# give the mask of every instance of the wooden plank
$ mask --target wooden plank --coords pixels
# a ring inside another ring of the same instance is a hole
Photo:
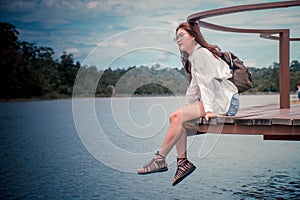
[[[300,126],[300,119],[294,119],[293,122],[293,126]]]
[[[271,119],[261,118],[259,118],[255,119],[257,118],[253,119],[253,125],[272,125],[272,120]]]
[[[273,125],[271,124],[278,125],[294,125],[293,120],[296,119],[300,119],[300,111],[299,106],[294,106],[290,109],[278,109],[273,103],[272,105],[261,107],[257,107],[253,110],[257,114],[247,115],[248,110],[244,111],[243,112],[243,117],[237,116],[238,120],[236,120],[238,124],[249,125]],[[264,109],[266,110],[261,110]]]
[[[250,126],[248,125],[253,125],[253,119],[249,118],[250,119],[242,118],[236,118],[235,120],[235,124],[240,125],[245,125]]]
[[[275,104],[272,104],[265,107],[261,106],[250,107],[248,108],[240,109],[236,117],[236,118],[247,117],[256,116],[262,114],[271,113],[275,111],[273,110],[279,109],[275,107]]]
[[[233,116],[219,116],[217,119],[217,124],[234,124],[235,122],[235,117]]]
[[[277,118],[272,118],[272,120],[271,120],[273,125],[287,125],[292,126],[293,124],[293,119],[289,119]]]

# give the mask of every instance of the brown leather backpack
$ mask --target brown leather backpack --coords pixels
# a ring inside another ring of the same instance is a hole
[[[239,93],[245,92],[246,91],[250,89],[253,85],[252,79],[252,75],[250,71],[248,69],[243,63],[237,56],[230,52],[222,52],[222,56],[221,57],[229,66],[229,67],[232,71],[233,76],[228,80],[232,81],[237,88]]]

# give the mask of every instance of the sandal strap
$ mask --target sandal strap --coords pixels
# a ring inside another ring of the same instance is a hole
[[[155,155],[160,156],[154,158],[144,166],[143,167],[145,172],[149,172],[154,171],[158,169],[165,168],[166,166],[165,157],[160,154],[159,153],[158,151]]]
[[[155,154],[156,155],[162,158],[163,159],[165,159],[165,156],[161,155],[158,150]]]
[[[177,179],[180,177],[188,170],[192,167],[192,164],[186,159],[183,161],[178,165],[176,173],[174,178]]]
[[[178,158],[177,156],[177,165],[180,163],[181,164],[186,160],[188,159],[186,158]],[[180,162],[180,161],[181,161],[182,162]]]

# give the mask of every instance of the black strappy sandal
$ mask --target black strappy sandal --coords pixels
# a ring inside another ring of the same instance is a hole
[[[177,166],[178,164],[177,170],[172,183],[172,186],[174,186],[181,182],[181,181],[193,172],[196,168],[192,163],[187,160],[187,158],[177,158]]]
[[[165,160],[165,157],[159,154],[159,152],[157,152],[154,158],[144,166],[141,168],[137,170],[137,173],[141,175],[144,175],[152,173],[160,172],[164,172],[168,170],[167,164]]]

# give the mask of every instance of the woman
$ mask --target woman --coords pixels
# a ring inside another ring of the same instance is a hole
[[[238,91],[234,84],[227,79],[232,76],[228,65],[220,58],[221,54],[219,48],[215,45],[211,45],[206,42],[200,31],[199,26],[195,23],[184,22],[177,27],[176,32],[176,40],[182,56],[182,61],[186,71],[190,74],[190,84],[186,93],[186,105],[172,113],[170,116],[170,125],[161,147],[152,160],[143,167],[137,170],[137,174],[146,174],[167,171],[168,167],[165,158],[176,144],[177,155],[177,170],[172,183],[173,187],[194,171],[196,168],[187,158],[187,135],[183,123],[199,117],[205,117],[207,121],[214,116],[220,114],[233,116],[237,113],[239,106]]]

